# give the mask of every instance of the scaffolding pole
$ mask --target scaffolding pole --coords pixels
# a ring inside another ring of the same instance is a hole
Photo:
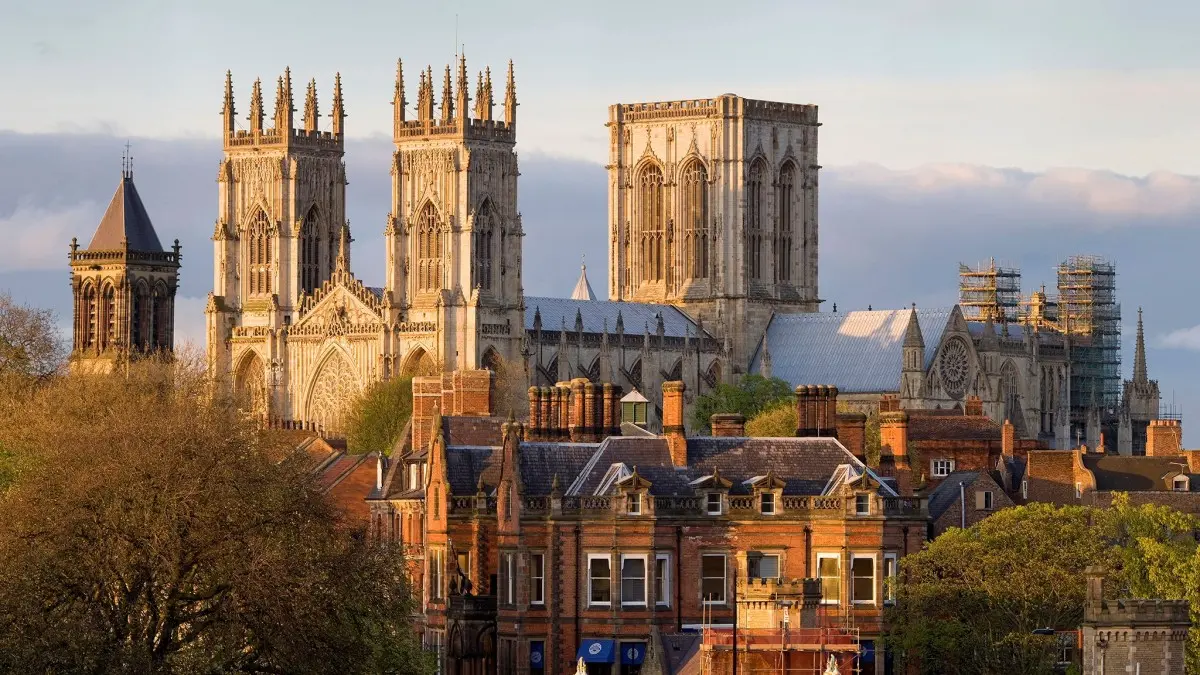
[[[989,319],[998,323],[1016,322],[1019,318],[1021,273],[1019,268],[997,265],[994,258],[986,264],[982,264],[972,267],[960,262],[959,269],[960,280],[959,285],[960,296],[959,303],[965,318],[969,321],[985,321]]]
[[[1098,256],[1072,256],[1057,267],[1058,290],[1057,313],[1060,330],[1070,340],[1071,362],[1071,400],[1074,411],[1090,408],[1114,409],[1118,405],[1120,393],[1120,358],[1121,310],[1116,298],[1116,270],[1114,264]]]

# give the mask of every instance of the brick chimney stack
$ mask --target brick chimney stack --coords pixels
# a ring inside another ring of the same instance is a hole
[[[685,386],[683,381],[668,381],[663,383],[663,433],[667,440],[671,458],[674,466],[683,467],[687,465],[687,446],[684,426],[683,413],[684,404],[683,397]]]
[[[1008,420],[1006,420],[1002,426],[1002,456],[1009,458],[1014,457],[1015,445],[1015,426]]]
[[[836,386],[824,385],[800,385],[795,388],[797,417],[797,428],[796,435],[800,437],[836,437],[838,433],[837,402],[838,390]]]
[[[978,417],[983,415],[983,405],[979,396],[969,396],[966,401],[965,408],[965,415]]]
[[[1179,420],[1157,419],[1150,421],[1147,429],[1146,456],[1169,457],[1176,457],[1182,455],[1182,428]]]
[[[896,465],[900,466],[902,462],[907,467],[908,459],[907,435],[908,429],[908,415],[905,411],[880,412],[880,430],[881,454],[885,457],[893,457]]]
[[[745,424],[746,420],[743,415],[735,413],[718,413],[711,416],[710,420],[712,437],[745,437]]]

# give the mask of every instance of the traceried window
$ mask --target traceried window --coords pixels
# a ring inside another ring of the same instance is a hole
[[[88,347],[94,347],[98,339],[99,315],[99,311],[96,288],[89,284],[84,291],[84,308],[87,323],[84,329],[83,343]]]
[[[639,226],[639,253],[641,273],[641,281],[646,282],[663,280],[665,275],[664,249],[665,245],[665,218],[663,176],[661,169],[655,165],[647,165],[640,173],[637,180],[637,214]]]
[[[776,205],[777,215],[774,234],[776,279],[781,282],[790,281],[792,264],[793,202],[795,175],[795,165],[789,161],[784,164],[780,171],[776,189]]]
[[[681,176],[682,196],[683,253],[685,277],[691,279],[707,278],[709,241],[708,220],[708,176],[704,165],[698,160],[692,160],[683,171]]]
[[[104,321],[105,325],[104,348],[106,349],[113,348],[116,344],[118,335],[117,328],[117,308],[114,288],[110,285],[105,287],[104,292]]]
[[[473,285],[484,290],[491,290],[493,278],[494,240],[494,222],[493,213],[490,201],[485,201],[475,216],[473,237],[474,245]]]
[[[427,203],[418,216],[416,227],[417,290],[422,291],[440,290],[442,281],[441,268],[441,233],[436,210],[433,205]]]
[[[301,292],[311,293],[321,284],[319,261],[318,211],[314,205],[307,213],[302,222],[299,239],[300,273]]]
[[[271,293],[270,271],[271,261],[271,245],[269,233],[270,225],[266,215],[263,211],[258,210],[251,220],[248,229],[246,239],[248,250],[248,282],[250,295],[266,295]]]
[[[153,349],[151,330],[152,312],[152,305],[149,288],[144,282],[138,282],[132,296],[133,304],[130,324],[131,332],[131,348],[136,350]]]
[[[171,336],[170,332],[173,314],[172,307],[173,300],[165,284],[160,283],[155,286],[153,298],[153,342],[155,347],[167,349],[171,347]]]
[[[766,215],[766,195],[764,184],[767,178],[766,163],[760,159],[751,165],[746,188],[746,212],[745,223],[748,272],[751,279],[760,280],[763,276],[763,258],[764,222]]]

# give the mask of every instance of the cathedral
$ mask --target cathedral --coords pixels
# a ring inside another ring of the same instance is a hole
[[[818,285],[818,107],[762,101],[726,94],[712,98],[612,105],[609,109],[608,298],[597,298],[584,267],[571,297],[527,296],[522,283],[524,229],[518,209],[517,92],[511,61],[498,98],[489,68],[470,76],[463,56],[438,77],[430,67],[420,70],[413,104],[398,62],[393,94],[392,206],[384,221],[384,286],[366,286],[352,272],[350,223],[346,220],[345,107],[339,75],[323,116],[315,80],[307,83],[298,118],[289,69],[277,78],[273,112],[268,119],[261,80],[254,81],[245,117],[236,113],[232,75],[226,73],[214,232],[214,285],[206,307],[207,357],[211,372],[240,396],[249,411],[272,424],[339,436],[347,403],[373,383],[397,377],[476,369],[502,370],[520,386],[546,387],[578,378],[609,383],[648,405],[646,425],[662,425],[662,383],[683,381],[685,409],[700,395],[749,373],[778,377],[793,385],[823,382],[838,386],[846,403],[869,411],[884,396],[896,396],[904,409],[963,410],[965,400],[977,397],[994,421],[1011,420],[1018,436],[1063,449],[1082,443],[1139,455],[1149,420],[1158,417],[1159,387],[1147,377],[1140,314],[1134,377],[1119,390],[1119,305],[1115,304],[1112,267],[1074,262],[1060,269],[1060,301],[1035,292],[1020,314],[994,290],[1006,272],[989,269],[985,282],[949,309],[823,311]],[[164,251],[136,190],[130,164],[88,248],[72,243],[71,262],[75,307],[73,367],[104,371],[125,358],[171,347],[180,247]]]

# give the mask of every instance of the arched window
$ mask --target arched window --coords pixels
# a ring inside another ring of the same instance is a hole
[[[664,259],[665,217],[663,189],[663,175],[661,169],[654,164],[644,167],[638,178],[637,207],[639,222],[639,252],[642,282],[664,280]]]
[[[172,307],[173,301],[165,284],[159,282],[154,291],[153,348],[171,349],[171,339]]]
[[[487,291],[492,288],[494,250],[493,246],[494,228],[494,220],[490,201],[485,201],[476,214],[473,237],[474,245],[473,285]]]
[[[265,213],[260,210],[255,213],[247,230],[249,292],[253,295],[265,295],[271,293],[270,273],[271,269],[271,246],[269,236],[269,222]]]
[[[764,187],[767,172],[765,162],[760,159],[751,164],[746,191],[746,217],[745,221],[746,239],[746,252],[749,277],[756,280],[762,279],[763,271],[763,222],[766,210],[766,193]]]
[[[776,199],[777,217],[775,225],[775,261],[776,277],[778,281],[786,282],[791,280],[792,254],[792,240],[793,224],[792,220],[793,206],[793,190],[795,178],[795,165],[789,161],[784,164],[780,171],[776,189]]]
[[[684,170],[681,177],[682,193],[682,207],[681,211],[684,236],[684,265],[685,277],[691,279],[702,279],[707,277],[708,263],[708,177],[704,165],[698,160],[693,160]]]
[[[149,350],[149,344],[152,338],[152,305],[150,293],[147,285],[144,281],[137,284],[133,295],[132,319],[130,323],[131,333],[131,349],[138,350]]]
[[[103,339],[102,349],[108,349],[116,346],[118,335],[117,310],[115,293],[115,289],[110,285],[105,287],[103,296],[104,304],[104,319],[105,331]]]
[[[419,214],[416,228],[417,232],[416,240],[417,250],[417,288],[421,291],[430,291],[440,289],[442,280],[441,269],[441,248],[440,229],[437,212],[432,203],[427,203]]]
[[[83,343],[85,347],[91,348],[95,347],[98,339],[99,317],[99,309],[97,299],[97,291],[95,287],[90,284],[88,284],[84,291],[84,314],[86,323],[84,327]]]
[[[318,212],[315,204],[308,212],[302,222],[299,240],[299,254],[300,288],[302,292],[309,293],[313,292],[321,283],[321,277],[319,263],[319,251]]]
[[[1018,417],[1020,413],[1020,394],[1019,375],[1016,367],[1012,361],[1008,359],[1001,368],[1000,375],[1001,402],[1004,408],[1003,412],[1004,418],[1016,424],[1019,422]]]

